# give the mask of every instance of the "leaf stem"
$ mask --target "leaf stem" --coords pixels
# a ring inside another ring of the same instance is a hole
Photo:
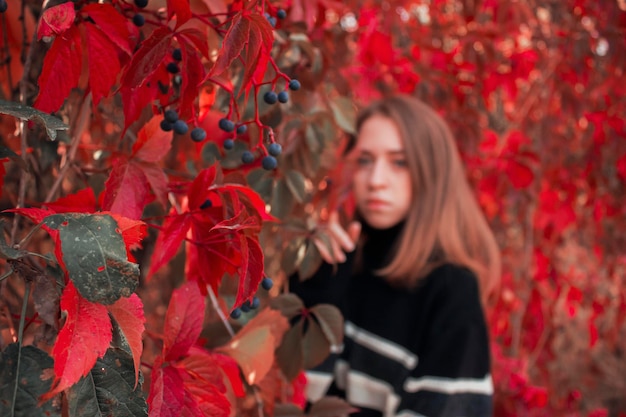
[[[31,285],[30,283],[26,283],[21,314],[20,319],[18,330],[18,355],[17,359],[15,379],[15,383],[12,401],[11,412],[11,417],[15,417],[15,409],[17,394],[19,383],[19,376],[21,357],[21,347],[22,343],[26,312],[28,304],[28,300],[30,295]]]
[[[226,329],[231,337],[234,337],[235,333],[230,323],[224,313],[219,306],[217,298],[211,286],[207,284],[208,293],[211,300],[213,306],[218,315],[222,321]]]
[[[21,249],[35,232],[41,228],[41,223],[39,223],[29,231],[29,232],[16,246],[17,249]]]
[[[14,272],[13,269],[10,269],[9,271],[1,276],[0,277],[0,282],[1,282],[5,279],[7,278]]]

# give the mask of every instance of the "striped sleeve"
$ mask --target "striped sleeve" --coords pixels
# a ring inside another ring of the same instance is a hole
[[[478,284],[474,275],[467,270],[454,267],[441,276],[441,284],[433,302],[432,319],[427,327],[424,340],[418,353],[419,363],[406,379],[403,388],[403,393],[398,409],[397,416],[459,417],[483,417],[492,415],[492,403],[493,387],[490,371],[490,361],[488,332],[479,296]]]

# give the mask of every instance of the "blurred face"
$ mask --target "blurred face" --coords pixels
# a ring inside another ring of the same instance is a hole
[[[371,227],[378,229],[385,229],[393,226],[405,219],[411,206],[412,196],[411,177],[407,164],[404,146],[396,125],[391,119],[378,115],[374,115],[365,121],[362,125],[354,147],[351,153],[355,167],[353,179],[353,190],[358,208],[364,219]]]

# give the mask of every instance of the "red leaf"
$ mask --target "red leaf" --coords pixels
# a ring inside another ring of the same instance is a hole
[[[115,213],[109,213],[116,221],[128,252],[129,259],[131,259],[130,250],[141,248],[141,242],[147,233],[147,225],[143,222],[139,220],[135,220],[121,216]],[[104,215],[106,212],[102,212]]]
[[[197,51],[199,51],[204,58],[210,59],[210,50],[208,45],[207,36],[206,32],[201,31],[196,28],[189,28],[177,32],[177,38],[180,44],[186,44],[193,45]]]
[[[138,382],[139,370],[143,348],[142,336],[144,329],[145,320],[142,301],[136,294],[132,294],[129,298],[123,297],[111,305],[107,306],[109,313],[113,316],[130,347],[134,361],[135,371],[135,388]]]
[[[174,214],[170,215],[165,221],[162,229],[157,238],[152,258],[150,269],[148,273],[148,278],[156,272],[174,256],[178,250],[191,224],[192,218],[188,213],[178,215]]]
[[[59,333],[52,352],[54,360],[54,367],[55,379],[51,389],[43,398],[49,399],[73,385],[90,371],[95,364],[98,357],[103,357],[112,339],[111,325],[106,307],[100,304],[89,302],[80,295],[70,280],[63,292],[60,303],[61,310],[68,312],[64,326]]]
[[[139,118],[144,108],[158,96],[158,87],[155,85],[151,87],[144,86],[136,88],[129,88],[123,85],[119,88],[121,93],[125,119],[124,124],[124,130],[125,132],[129,125]]]
[[[216,176],[216,169],[214,165],[209,168],[202,170],[194,180],[187,194],[189,202],[189,209],[194,210],[199,208],[203,204],[207,197],[209,187],[214,183]]]
[[[167,176],[161,167],[155,164],[151,163],[137,162],[144,175],[158,202],[160,202],[163,207],[167,207],[168,180]]]
[[[234,190],[244,195],[251,205],[251,206],[258,214],[263,220],[277,222],[278,220],[273,216],[266,211],[266,207],[265,203],[261,197],[252,189],[248,187],[236,184],[228,184],[223,186],[218,187],[214,188],[217,190],[224,189]]]
[[[56,213],[76,212],[85,213],[92,213],[96,211],[96,200],[93,188],[86,188],[58,199],[55,202],[45,203],[45,206]]]
[[[192,398],[195,404],[198,409],[197,413],[190,414],[190,417],[195,417],[199,415],[215,417],[230,417],[231,405],[228,399],[217,387],[202,380],[193,377],[185,379],[184,383],[186,394]]]
[[[201,382],[210,384],[218,388],[220,392],[225,392],[226,388],[224,381],[224,375],[221,370],[218,363],[215,359],[213,354],[199,347],[192,346],[185,357],[173,363],[173,365],[183,371],[192,378]]]
[[[52,36],[61,34],[71,27],[74,22],[75,16],[76,16],[73,2],[66,2],[46,9],[42,14],[37,34],[38,40],[45,36]]]
[[[238,306],[253,296],[256,292],[263,277],[264,261],[263,256],[263,252],[258,241],[247,236],[241,238],[245,261],[240,267],[240,277],[236,299],[234,305]]]
[[[514,160],[510,160],[506,162],[505,171],[512,183],[515,188],[520,189],[525,188],[532,184],[534,178],[534,174],[532,170],[528,167]]]
[[[138,134],[137,140],[133,146],[132,151],[132,158],[148,162],[160,162],[166,154],[170,151],[173,136],[171,132],[166,132],[160,129],[160,122],[164,119],[160,116],[155,116],[141,128]]]
[[[182,25],[189,20],[192,16],[189,0],[167,0],[168,20],[172,18],[176,14],[176,29]]]
[[[169,27],[165,26],[161,26],[154,31],[148,38],[143,41],[139,49],[133,56],[131,63],[127,66],[122,78],[122,83],[125,87],[133,89],[142,85],[156,70],[161,65],[166,58],[171,44],[173,33]]]
[[[616,162],[616,168],[619,178],[621,178],[622,182],[626,183],[626,154],[623,154]]]
[[[87,45],[88,55],[89,83],[93,97],[93,105],[97,106],[101,99],[108,96],[121,70],[121,64],[118,55],[118,48],[112,42],[106,34],[96,26],[92,24],[86,24]]]
[[[235,395],[238,397],[243,397],[245,393],[241,376],[239,368],[236,361],[229,356],[218,353],[213,353],[213,359],[217,362],[228,379]]]
[[[91,3],[82,7],[81,13],[86,13],[107,36],[110,40],[129,56],[131,56],[135,48],[138,31],[134,25],[129,25],[127,19],[119,13],[117,9],[108,3]]]
[[[268,20],[263,16],[257,13],[251,13],[244,16],[250,20],[249,41],[247,46],[245,63],[246,69],[242,83],[243,87],[247,90],[253,78],[257,81],[262,81],[272,47],[274,38],[273,29]]]
[[[34,103],[34,107],[46,113],[56,112],[61,106],[72,90],[78,83],[82,66],[82,59],[81,38],[78,26],[72,26],[69,30],[55,39],[50,49],[45,56],[42,71],[38,79],[39,93]],[[67,4],[71,4],[73,8],[73,3],[69,2]]]
[[[183,54],[183,65],[186,70],[186,75],[183,79],[181,87],[181,99],[180,108],[189,110],[196,106],[199,87],[205,76],[205,70],[200,57],[193,46],[184,42],[180,44]],[[183,115],[188,116],[184,112]]]
[[[166,313],[163,346],[163,355],[166,360],[175,360],[184,355],[197,340],[201,332],[204,318],[205,306],[204,298],[200,293],[197,283],[188,281],[173,292],[168,309]]]
[[[105,189],[102,201],[102,206],[103,210],[110,211],[132,219],[137,219],[141,218],[144,207],[150,202],[149,187],[147,180],[140,166],[134,161],[121,158],[113,163],[113,168],[105,184]]]
[[[158,357],[152,369],[150,391],[147,401],[149,406],[149,413],[150,417],[179,417],[185,401],[184,388],[182,377],[177,369],[170,366],[162,367],[162,359]]]
[[[248,42],[250,34],[250,21],[244,17],[242,12],[238,12],[232,20],[232,23],[225,36],[216,61],[211,71],[211,76],[215,76],[219,75],[231,66],[232,62],[239,56]]]

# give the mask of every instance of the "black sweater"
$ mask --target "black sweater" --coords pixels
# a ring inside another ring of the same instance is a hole
[[[354,254],[348,254],[348,260],[333,271],[332,265],[324,264],[312,279],[301,282],[295,276],[290,279],[290,290],[300,296],[308,307],[322,302],[339,306],[345,319],[344,347],[340,355],[334,355],[320,367],[307,373],[311,385],[329,382],[328,395],[341,395],[361,411],[351,416],[487,417],[492,415],[492,387],[488,334],[480,299],[476,277],[467,269],[449,263],[435,269],[420,281],[417,287],[411,290],[390,285],[386,280],[373,274],[373,270],[385,265],[401,226],[382,231],[377,231],[363,226],[368,239],[362,251],[363,266],[359,272],[353,273]]]

